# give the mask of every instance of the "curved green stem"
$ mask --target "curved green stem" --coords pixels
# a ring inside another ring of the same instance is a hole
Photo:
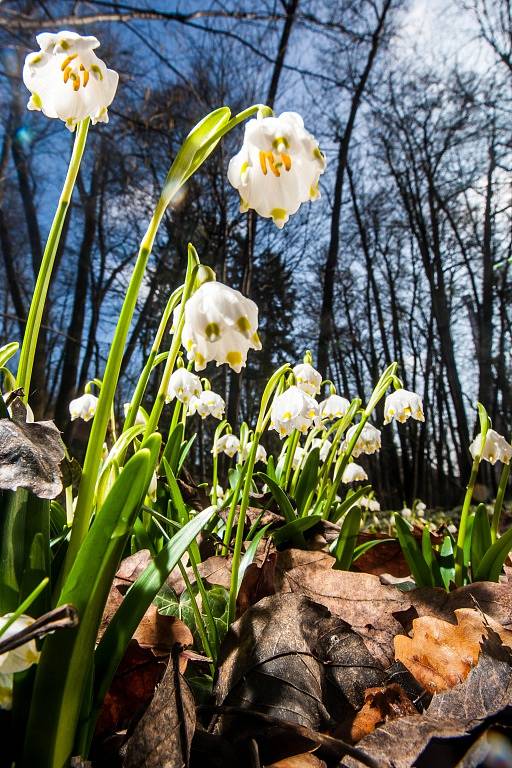
[[[48,291],[57,251],[70,202],[85,147],[89,124],[89,118],[81,122],[77,130],[73,149],[66,177],[57,208],[51,227],[43,255],[28,315],[20,357],[17,376],[17,385],[24,390],[24,403],[28,401],[33,367],[38,339]]]

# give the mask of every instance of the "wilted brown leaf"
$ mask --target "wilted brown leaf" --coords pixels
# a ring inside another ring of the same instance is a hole
[[[416,715],[417,711],[403,689],[397,684],[390,685],[367,689],[364,695],[364,704],[354,718],[344,723],[336,729],[333,735],[351,743],[356,743],[365,736],[373,731],[379,726],[389,721],[410,715]]]
[[[404,664],[423,687],[432,694],[447,690],[465,679],[469,672],[475,665],[479,657],[481,640],[486,633],[486,623],[492,627],[507,645],[512,645],[512,632],[505,630],[490,618],[486,619],[481,613],[472,609],[456,609],[455,613],[456,625],[431,616],[424,616],[413,621],[413,638],[399,634],[394,640],[395,657]]]
[[[123,768],[181,768],[189,764],[190,749],[196,723],[195,704],[192,694],[177,668],[177,653],[173,654],[170,659],[163,679],[155,694],[151,703],[126,744]]]
[[[60,465],[64,455],[64,448],[59,431],[52,421],[28,423],[5,418],[0,420],[0,488],[14,491],[20,487],[30,491],[39,498],[50,499],[56,498],[62,491]]]
[[[264,768],[325,768],[326,763],[311,753],[303,753],[303,754],[292,756],[267,765]]]

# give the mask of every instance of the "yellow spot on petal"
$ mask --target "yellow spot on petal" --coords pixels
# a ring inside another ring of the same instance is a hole
[[[240,366],[243,360],[242,355],[240,351],[231,351],[227,353],[226,358],[227,363],[231,366]]]
[[[93,74],[97,79],[102,80],[103,80],[103,76],[101,70],[98,65],[94,64],[91,66],[91,70]]]
[[[287,213],[285,209],[275,208],[271,210],[271,217],[275,220],[285,220],[287,216]]]
[[[247,317],[245,316],[239,318],[236,324],[240,332],[249,339],[251,328],[250,322]]]
[[[220,335],[220,328],[218,324],[214,322],[208,324],[205,328],[205,334],[209,341],[213,342],[219,339]]]
[[[206,362],[204,357],[201,353],[197,352],[196,351],[194,358],[195,362],[202,366]]]

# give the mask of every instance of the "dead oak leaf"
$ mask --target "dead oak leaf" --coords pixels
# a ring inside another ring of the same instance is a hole
[[[54,499],[62,492],[62,485],[60,465],[65,453],[59,430],[52,421],[36,422],[29,423],[3,418],[0,422],[0,489],[15,491],[19,488],[24,488],[40,498]]]
[[[488,626],[498,633],[504,643],[512,646],[512,632],[504,629],[492,619],[473,609],[455,609],[456,625],[435,617],[425,616],[413,620],[413,637],[399,635],[394,638],[395,658],[403,663],[420,684],[431,694],[448,690],[466,678],[472,668],[476,665],[480,652],[480,644]]]

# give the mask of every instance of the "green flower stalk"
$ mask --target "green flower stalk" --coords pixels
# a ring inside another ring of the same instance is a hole
[[[45,248],[42,259],[28,315],[17,374],[17,386],[24,389],[24,402],[27,403],[30,391],[30,387],[35,356],[43,314],[57,252],[62,232],[85,147],[90,122],[88,118],[81,122],[76,133],[73,150],[64,184]]]

